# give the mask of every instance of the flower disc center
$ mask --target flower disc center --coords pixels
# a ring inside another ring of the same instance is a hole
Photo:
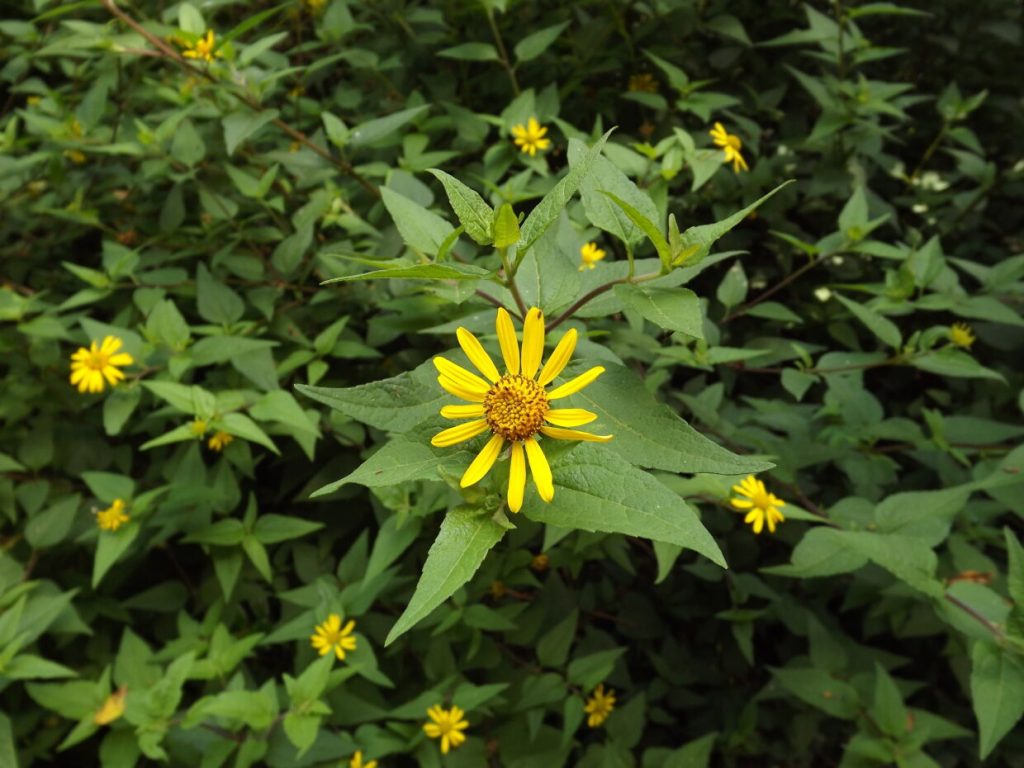
[[[547,395],[542,387],[530,378],[518,374],[503,376],[493,385],[484,398],[485,419],[493,432],[510,441],[521,441],[533,436],[540,430],[549,409],[549,403]]]

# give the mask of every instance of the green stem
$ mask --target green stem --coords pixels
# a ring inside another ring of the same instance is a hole
[[[486,14],[499,54],[500,60],[507,73],[514,92],[517,97],[521,92],[515,73],[515,67],[512,65],[491,9],[487,8]]]
[[[519,290],[515,280],[515,273],[510,264],[508,258],[508,247],[498,249],[505,275],[504,283],[512,295],[520,312],[525,320],[525,318],[528,310]]]

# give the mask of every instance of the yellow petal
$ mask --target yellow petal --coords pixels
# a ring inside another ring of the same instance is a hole
[[[510,510],[515,513],[521,509],[524,497],[526,476],[525,461],[523,446],[521,442],[512,442],[508,494],[508,505]]]
[[[581,390],[598,378],[605,370],[602,366],[595,366],[582,374],[552,390],[548,395],[549,400],[564,398]]]
[[[596,435],[576,430],[555,427],[544,425],[540,428],[541,433],[547,436],[555,439],[570,440],[574,440],[605,443],[613,439],[613,435]]]
[[[545,386],[556,378],[562,371],[571,358],[576,345],[578,335],[576,329],[570,329],[563,336],[541,371],[538,382],[541,386]]]
[[[499,454],[504,443],[504,439],[499,435],[494,434],[478,454],[465,472],[460,481],[460,486],[464,488],[473,485],[483,478],[492,467]]]
[[[526,453],[529,463],[532,477],[540,495],[544,501],[549,502],[553,499],[554,490],[550,466],[542,449],[533,437],[524,442]]]
[[[753,508],[753,502],[749,500],[743,499],[731,499],[730,502],[733,507],[740,510]]]
[[[486,395],[474,390],[470,390],[460,386],[458,383],[443,375],[438,377],[438,382],[440,386],[450,393],[467,401],[478,403],[482,403]]]
[[[103,340],[100,350],[104,355],[111,355],[121,348],[122,342],[119,338],[107,335]]]
[[[492,382],[496,382],[500,376],[494,363],[477,338],[466,329],[459,327],[456,332],[459,343],[465,353],[470,360],[484,376]]]
[[[564,409],[555,409],[549,410],[545,416],[545,419],[552,424],[563,427],[575,427],[584,425],[593,421],[597,418],[597,415],[584,409],[574,408],[568,408]]]
[[[423,725],[423,729],[427,736],[431,738],[437,738],[440,734],[440,729],[438,725],[434,723],[426,723]]]
[[[544,340],[544,319],[542,311],[535,307],[529,310],[524,322],[524,327],[522,349],[521,374],[532,379],[536,374],[543,356]]]
[[[451,379],[464,389],[485,394],[490,388],[487,382],[464,368],[442,357],[434,357],[433,361],[436,367],[441,374]]]
[[[473,404],[471,405],[450,405],[442,407],[440,414],[442,417],[450,419],[475,418],[482,418],[485,413],[483,405]]]
[[[455,426],[444,430],[433,437],[430,443],[436,447],[447,447],[464,442],[480,434],[488,429],[486,420],[480,419]]]
[[[109,364],[116,366],[127,366],[133,364],[134,360],[130,354],[126,353],[118,353],[109,358]]]
[[[514,375],[520,373],[520,357],[517,336],[510,315],[504,308],[499,308],[497,314],[496,327],[499,343],[504,361],[508,372]]]

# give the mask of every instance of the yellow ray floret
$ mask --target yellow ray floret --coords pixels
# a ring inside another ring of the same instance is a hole
[[[440,375],[438,381],[446,391],[471,403],[467,405],[446,405],[440,410],[444,418],[471,420],[439,432],[430,440],[435,447],[447,447],[458,444],[490,431],[489,439],[465,471],[460,481],[461,487],[469,487],[484,478],[501,455],[505,444],[509,443],[509,479],[507,501],[510,511],[519,512],[525,493],[527,464],[540,498],[547,502],[555,496],[551,469],[537,435],[553,439],[607,442],[612,435],[596,435],[568,428],[588,424],[597,418],[596,414],[577,408],[551,408],[550,401],[577,393],[604,372],[604,367],[596,366],[549,392],[545,388],[562,372],[572,356],[579,335],[574,328],[566,332],[543,367],[545,331],[544,315],[539,308],[533,308],[526,314],[521,348],[511,318],[506,310],[498,309],[495,328],[506,371],[503,375],[477,338],[466,329],[458,328],[457,335],[461,348],[485,379],[442,357],[433,358]]]

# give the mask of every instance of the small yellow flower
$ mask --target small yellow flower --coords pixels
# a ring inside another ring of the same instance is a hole
[[[965,323],[959,322],[953,324],[949,329],[949,335],[950,341],[955,345],[967,349],[971,347],[976,338],[970,326]]]
[[[206,31],[206,35],[200,38],[193,43],[186,44],[186,50],[183,51],[183,56],[187,58],[202,60],[208,62],[212,62],[214,58],[222,55],[221,51],[215,51],[216,45],[215,33],[211,29]]]
[[[71,365],[70,384],[77,386],[80,393],[92,392],[97,393],[102,392],[107,382],[112,387],[125,378],[120,368],[134,363],[132,356],[123,352],[117,353],[122,346],[121,338],[107,335],[100,344],[92,340],[90,347],[80,347],[71,357]]]
[[[208,445],[209,449],[219,452],[223,451],[226,446],[234,440],[233,436],[226,432],[221,430],[219,430],[212,435],[208,441]]]
[[[548,149],[552,143],[545,136],[548,129],[540,125],[536,118],[530,117],[526,125],[518,124],[512,127],[511,132],[514,137],[514,143],[519,146],[522,152],[534,157],[538,150],[543,151]]]
[[[460,708],[453,705],[450,710],[446,710],[439,705],[435,705],[427,711],[428,716],[432,722],[425,723],[423,727],[424,731],[429,738],[441,738],[440,746],[442,754],[447,754],[450,748],[458,748],[466,739],[466,735],[461,732],[469,727],[469,723],[464,718],[464,711]]]
[[[87,161],[87,156],[82,151],[75,149],[64,150],[64,156],[68,158],[73,163],[77,165],[84,165]]]
[[[200,438],[206,433],[208,426],[206,420],[196,418],[190,423],[191,432],[195,437]]]
[[[597,244],[593,242],[589,242],[580,248],[581,264],[578,271],[596,268],[597,263],[606,257],[606,252],[602,249],[598,248]]]
[[[341,618],[338,614],[330,614],[322,624],[316,626],[314,634],[310,637],[312,647],[318,650],[320,656],[326,655],[333,650],[338,660],[344,660],[347,651],[355,651],[357,644],[357,638],[352,634],[355,627],[355,620],[350,620],[342,627]]]
[[[628,90],[632,92],[637,92],[658,93],[658,84],[651,73],[640,73],[629,76]]]
[[[26,106],[36,106],[40,104],[42,100],[42,97],[37,95],[31,95],[26,98]]]
[[[785,506],[785,502],[767,491],[763,482],[750,475],[739,484],[732,487],[733,491],[746,498],[731,498],[731,505],[738,510],[748,510],[744,519],[745,523],[751,524],[755,534],[761,534],[766,522],[770,533],[774,533],[777,524],[785,520],[784,515],[776,508]]]
[[[724,149],[724,163],[732,162],[734,173],[750,170],[741,152],[742,142],[738,136],[727,133],[723,126],[720,122],[716,122],[713,129],[709,133],[716,145]]]
[[[543,552],[533,557],[530,564],[530,568],[536,572],[540,573],[546,571],[549,567],[550,563],[549,556]]]
[[[361,750],[357,750],[352,757],[349,763],[349,768],[377,768],[379,761],[373,760],[364,763]]]
[[[504,597],[507,591],[506,585],[501,580],[495,580],[490,584],[489,589],[492,598],[497,599]]]
[[[613,689],[608,689],[606,693],[603,683],[595,688],[590,697],[586,702],[584,709],[588,716],[587,722],[589,727],[594,728],[598,727],[604,723],[614,709],[616,702],[616,697]]]
[[[121,499],[117,497],[109,508],[96,512],[96,521],[99,528],[104,531],[115,531],[130,520],[130,516],[125,513],[126,503]]]
[[[438,382],[442,388],[471,404],[444,406],[439,413],[446,418],[472,420],[435,434],[430,443],[436,447],[448,447],[465,442],[489,430],[492,435],[462,476],[459,484],[464,488],[479,482],[491,469],[507,441],[511,444],[507,504],[512,513],[520,511],[525,493],[527,460],[540,497],[548,503],[554,497],[554,489],[550,467],[536,435],[552,439],[609,442],[611,435],[596,435],[569,428],[593,422],[598,415],[579,408],[551,408],[550,403],[578,392],[591,383],[606,370],[601,366],[595,366],[549,392],[545,389],[565,368],[575,348],[578,332],[573,328],[565,333],[543,367],[545,326],[543,312],[534,306],[525,318],[521,353],[510,314],[503,307],[497,311],[496,328],[506,372],[502,375],[477,338],[465,328],[457,328],[457,338],[465,354],[487,380],[442,357],[434,357],[434,363],[440,374]]]
[[[101,706],[94,714],[93,720],[95,724],[101,726],[106,725],[118,719],[122,716],[125,709],[125,701],[128,691],[127,686],[123,686],[110,694]]]

